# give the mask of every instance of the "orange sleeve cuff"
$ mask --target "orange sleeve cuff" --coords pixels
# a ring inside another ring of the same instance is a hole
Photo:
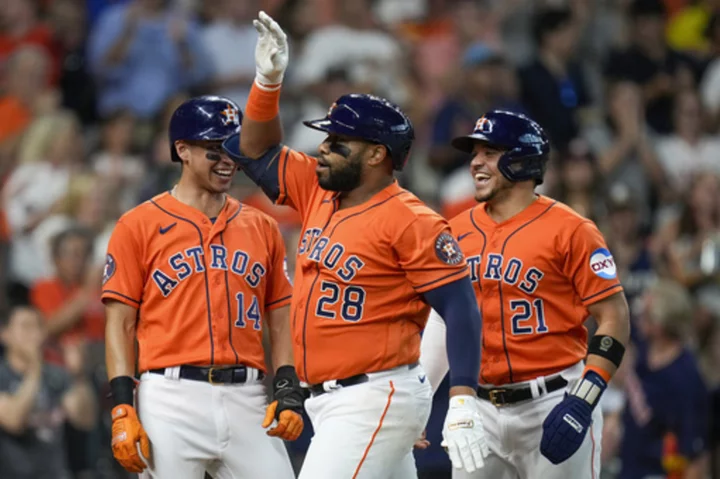
[[[257,85],[257,83],[253,82],[246,106],[245,116],[253,121],[262,122],[266,122],[275,118],[279,113],[280,86],[264,89]]]
[[[610,373],[602,368],[597,366],[591,365],[586,365],[585,369],[583,373],[583,377],[588,371],[592,371],[596,373],[602,377],[606,382],[607,383],[609,383],[612,377],[611,373]]]

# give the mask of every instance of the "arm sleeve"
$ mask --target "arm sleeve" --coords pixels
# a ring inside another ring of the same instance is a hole
[[[416,217],[404,230],[394,245],[394,249],[408,281],[419,294],[467,276],[468,272],[464,256],[457,242],[451,233],[448,223],[441,216],[428,214]]]
[[[587,306],[623,290],[617,276],[617,269],[613,258],[601,234],[595,225],[589,221],[584,221],[575,230],[570,237],[565,256],[564,273],[572,282],[576,293],[584,305]]]
[[[469,277],[464,277],[455,281],[424,293],[425,299],[438,313],[445,321],[447,329],[447,354],[450,371],[450,386],[467,386],[477,389],[478,385],[480,362],[481,328],[482,321],[472,285]]]
[[[426,373],[434,395],[435,391],[436,392],[449,370],[449,364],[447,355],[446,334],[446,326],[444,321],[440,315],[433,309],[430,314],[425,328],[422,335],[420,361]]]
[[[296,210],[304,218],[313,194],[319,187],[315,170],[317,163],[316,159],[308,155],[290,149],[281,145],[269,149],[259,159],[240,157],[238,159],[243,170],[265,193],[273,202],[279,205],[286,205]]]
[[[292,289],[287,271],[286,251],[282,236],[276,221],[272,219],[268,219],[271,239],[271,248],[272,254],[271,258],[272,264],[270,265],[271,273],[269,277],[268,286],[266,294],[265,308],[266,312],[288,305],[291,301]]]
[[[130,227],[120,220],[116,225],[109,242],[103,276],[102,298],[103,302],[109,299],[116,300],[136,308],[140,307],[146,272],[142,264],[144,253]]]

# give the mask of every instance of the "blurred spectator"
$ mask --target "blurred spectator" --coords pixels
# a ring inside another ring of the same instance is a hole
[[[161,110],[167,100],[180,91],[196,87],[206,80],[210,73],[209,57],[202,46],[199,29],[188,13],[172,9],[169,3],[163,0],[134,0],[125,4],[114,5],[103,12],[91,33],[89,40],[89,61],[99,89],[99,112],[103,116],[120,109],[128,109],[139,118],[150,119]]]
[[[618,275],[623,285],[624,290],[631,312],[635,311],[635,299],[640,297],[645,290],[657,279],[655,260],[649,239],[648,230],[641,220],[638,211],[638,206],[632,191],[627,185],[621,183],[615,185],[609,190],[607,204],[607,227],[603,228],[610,252],[612,251]],[[637,335],[637,328],[631,328],[631,335]]]
[[[672,49],[667,45],[664,35],[666,20],[665,8],[661,0],[633,0],[629,13],[631,18],[631,44],[627,49],[611,53],[606,63],[605,73],[609,80],[629,80],[641,86],[646,107],[645,111],[647,122],[654,131],[661,134],[669,133],[672,128],[672,97],[677,90],[694,87],[694,64],[690,58]]]
[[[373,18],[369,0],[357,0],[352,2],[339,2],[337,6],[338,13],[337,24],[322,27],[311,32],[305,40],[302,50],[296,58],[290,81],[294,87],[317,92],[330,70],[340,67],[347,68],[352,82],[367,85],[366,89],[401,104],[408,100],[401,80],[404,63],[401,58],[402,52],[397,40],[377,27]]]
[[[95,90],[95,84],[90,74],[87,62],[85,44],[87,36],[86,14],[85,9],[79,0],[53,0],[49,7],[48,18],[49,24],[53,34],[54,50],[60,59],[60,72],[59,87],[62,97],[63,106],[75,112],[85,126],[96,119]]]
[[[213,11],[214,18],[204,29],[202,33],[203,44],[212,61],[214,73],[210,80],[209,90],[218,95],[227,97],[233,100],[244,109],[251,86],[255,76],[255,61],[254,54],[257,37],[257,33],[252,24],[252,19],[256,16],[258,9],[258,0],[252,0],[239,1],[233,0],[220,0]]]
[[[694,177],[679,211],[676,215],[663,229],[662,236],[657,237],[662,249],[666,254],[670,273],[679,282],[689,288],[699,295],[705,294],[717,297],[720,293],[720,262],[718,258],[718,245],[720,245],[720,200],[720,183],[717,176],[709,174],[702,174]]]
[[[2,93],[0,93],[0,177],[5,177],[9,169],[14,166],[13,157],[22,134],[35,116],[52,110],[57,102],[57,98],[53,91],[47,89],[47,77],[49,70],[49,57],[46,51],[37,46],[29,45],[17,49],[4,64],[2,80]]]
[[[708,123],[713,133],[720,133],[720,10],[711,18],[706,32],[709,39],[709,51],[706,57],[705,67],[701,78],[700,91],[702,101],[708,115]]]
[[[674,15],[669,16],[669,21],[667,27],[667,42],[670,47],[676,50],[701,56],[705,55],[708,51],[710,47],[707,36],[705,34],[712,17],[714,11],[720,8],[720,2],[717,0],[697,0],[687,4]]]
[[[50,340],[47,350],[46,359],[57,364],[63,364],[62,348],[67,344],[82,341],[102,341],[104,337],[104,313],[100,297],[100,290],[102,271],[101,267],[91,267],[92,249],[93,238],[89,231],[78,228],[71,228],[60,233],[52,240],[52,255],[55,273],[53,277],[35,282],[30,290],[30,301],[44,315],[46,322],[46,330]]]
[[[538,12],[533,21],[533,35],[537,48],[537,55],[534,61],[520,69],[521,96],[523,104],[535,120],[543,126],[555,147],[561,150],[565,149],[571,140],[577,136],[580,130],[579,109],[589,106],[591,100],[588,95],[585,76],[580,64],[573,60],[578,36],[578,25],[570,8],[548,8]]]
[[[72,176],[79,166],[78,162],[83,156],[83,144],[78,120],[71,112],[62,111],[53,115],[42,117],[35,121],[25,136],[19,152],[19,165],[8,178],[3,190],[4,202],[12,235],[11,274],[16,281],[29,286],[34,280],[49,276],[49,238],[57,232],[51,223],[44,224],[47,219],[62,212]]]
[[[138,198],[141,182],[146,173],[146,167],[141,157],[134,154],[133,141],[133,134],[135,123],[134,115],[126,110],[120,110],[108,116],[102,121],[101,142],[99,151],[93,155],[90,160],[93,171],[104,181],[105,185],[117,193],[116,199],[121,212],[127,211],[138,204]]]
[[[624,359],[635,365],[624,380],[627,402],[623,417],[624,435],[620,451],[622,466],[619,479],[634,479],[653,476],[682,477],[688,479],[705,479],[707,471],[707,433],[709,408],[707,391],[700,374],[696,358],[684,345],[688,332],[688,319],[693,315],[691,298],[680,284],[666,280],[661,280],[647,290],[644,300],[644,308],[639,318],[640,333],[643,339],[637,345],[635,354]]]
[[[651,206],[654,202],[654,192],[666,193],[666,182],[649,137],[649,133],[646,125],[641,92],[638,86],[628,81],[619,81],[609,85],[607,113],[603,121],[588,126],[584,133],[593,153],[598,158],[598,169],[608,187],[621,183],[632,189],[640,217],[647,227],[651,219]]]
[[[720,174],[720,136],[714,135],[707,135],[704,130],[705,122],[705,116],[699,96],[695,90],[685,90],[677,92],[674,99],[673,122],[673,132],[659,140],[656,146],[659,159],[665,171],[666,177],[670,179],[675,190],[680,192],[686,191],[693,176],[701,173]]]
[[[596,161],[590,152],[587,142],[579,138],[571,141],[568,145],[567,152],[560,160],[560,183],[556,197],[576,211],[580,215],[597,222],[602,208],[599,192],[602,186],[597,169]]]
[[[71,477],[66,463],[62,424],[66,418],[79,429],[88,430],[94,426],[96,401],[87,382],[82,373],[82,357],[75,351],[69,354],[68,370],[43,363],[42,347],[44,335],[41,317],[35,309],[25,306],[12,308],[7,317],[3,316],[2,332],[1,336],[5,351],[5,357],[0,364],[0,477],[23,479],[67,479]]]
[[[52,33],[48,27],[40,22],[38,18],[38,8],[34,0],[5,0],[0,11],[0,64],[4,64],[8,57],[19,48],[26,45],[34,45],[40,47],[50,56],[54,51],[53,46]],[[44,80],[55,84],[58,79],[58,58],[52,56],[49,69],[49,76]]]

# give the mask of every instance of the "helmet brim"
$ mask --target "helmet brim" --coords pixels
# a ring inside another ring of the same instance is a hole
[[[312,129],[329,133],[351,137],[364,138],[359,136],[357,131],[353,128],[328,118],[327,118],[313,120],[303,121],[304,125]]]
[[[458,150],[462,151],[466,153],[472,153],[474,149],[476,143],[480,142],[489,144],[493,144],[488,137],[483,134],[479,133],[472,133],[474,134],[454,138],[451,142],[452,147]]]

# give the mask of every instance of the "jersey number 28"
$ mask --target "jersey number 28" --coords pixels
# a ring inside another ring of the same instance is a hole
[[[526,335],[536,333],[544,333],[549,331],[545,321],[544,305],[542,299],[538,298],[531,302],[524,299],[519,299],[510,301],[510,310],[514,313],[511,319],[512,335]],[[536,325],[534,327],[531,321],[534,317]]]
[[[336,312],[331,309],[336,303],[341,300],[340,315],[344,321],[356,322],[362,319],[364,305],[366,294],[365,290],[358,286],[349,285],[344,287],[334,282],[328,281],[321,281],[320,290],[323,296],[319,298],[316,308],[316,315],[321,318],[336,319]]]

